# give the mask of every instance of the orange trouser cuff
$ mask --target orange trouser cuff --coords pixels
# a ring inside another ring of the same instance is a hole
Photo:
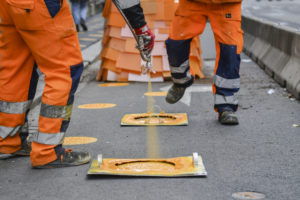
[[[10,154],[15,152],[21,149],[21,140],[19,136],[19,133],[13,136],[9,136],[4,139],[0,137],[0,151],[1,153]]]
[[[34,142],[32,142],[32,148],[30,156],[31,158],[31,163],[33,167],[36,166],[45,165],[57,159],[57,157],[56,153],[54,149],[57,146],[55,145],[51,145],[41,144]]]

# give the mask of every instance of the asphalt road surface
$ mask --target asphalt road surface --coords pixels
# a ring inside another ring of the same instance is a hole
[[[188,113],[189,126],[157,127],[160,153],[162,157],[188,156],[197,151],[202,157],[208,174],[206,178],[193,177],[187,178],[162,178],[87,176],[90,164],[77,167],[55,169],[37,170],[31,168],[29,158],[22,157],[5,160],[0,160],[0,194],[1,200],[39,200],[99,199],[110,200],[130,200],[134,199],[155,200],[162,199],[183,200],[187,199],[196,200],[233,200],[232,194],[238,192],[258,192],[264,194],[268,200],[298,200],[300,196],[300,128],[295,126],[300,124],[300,103],[292,98],[287,92],[271,79],[255,64],[243,54],[243,61],[241,65],[241,89],[239,94],[240,106],[238,114],[241,124],[237,126],[223,126],[218,123],[216,114],[213,110],[213,97],[211,92],[200,92],[194,91],[191,95],[190,105],[186,102],[180,102],[174,105],[170,105],[165,102],[164,97],[155,97],[155,104],[160,106],[166,113]],[[147,83],[132,83],[128,86],[122,87],[98,87],[99,82],[90,82],[77,94],[71,123],[66,136],[83,136],[94,137],[99,140],[95,143],[73,146],[71,148],[91,151],[93,159],[101,152],[105,158],[144,158],[147,154],[147,132],[145,127],[120,127],[120,121],[124,115],[130,113],[146,113],[147,99],[144,95],[147,90]],[[117,106],[109,109],[100,109],[92,110],[78,109],[77,106],[91,103],[113,103]],[[208,87],[211,82],[212,66],[208,63],[205,72],[208,78],[196,82],[193,87]],[[160,91],[171,84],[169,81],[164,83],[153,83],[153,91]]]

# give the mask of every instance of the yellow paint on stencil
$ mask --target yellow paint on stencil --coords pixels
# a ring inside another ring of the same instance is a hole
[[[116,104],[104,103],[98,103],[94,104],[89,104],[79,105],[78,108],[85,109],[100,109],[111,108],[116,106]]]
[[[188,123],[187,113],[142,113],[140,114],[127,114],[122,118],[121,125],[136,126],[153,126],[157,125],[162,126],[187,125]]]
[[[167,94],[167,92],[148,92],[143,94],[146,96],[166,96]]]
[[[63,145],[75,145],[86,144],[93,143],[97,142],[97,138],[91,137],[65,137],[64,140]]]
[[[196,169],[194,166],[192,157],[180,157],[163,159],[154,159],[150,158],[146,159],[103,159],[102,163],[100,168],[97,160],[94,160],[88,174],[95,174],[118,175],[122,175],[145,176],[185,176],[202,175],[206,175],[206,171],[202,161],[202,159],[199,155],[198,160],[198,166]]]
[[[100,84],[97,86],[104,87],[116,87],[123,86],[127,86],[130,84],[128,83],[102,83],[104,84]]]

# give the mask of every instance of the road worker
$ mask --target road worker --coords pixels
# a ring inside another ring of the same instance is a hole
[[[208,20],[209,20],[215,37],[216,53],[217,53],[214,74],[213,88],[214,100],[214,109],[219,115],[219,123],[234,125],[238,124],[238,119],[235,113],[238,107],[237,92],[239,91],[240,83],[239,69],[240,67],[240,54],[242,50],[243,42],[243,32],[241,29],[241,4],[242,0],[179,0],[179,4],[174,17],[170,30],[170,35],[166,42],[166,45],[173,83],[172,87],[170,88],[166,97],[166,101],[171,104],[178,102],[184,94],[186,88],[192,85],[194,78],[190,72],[189,56],[190,48],[190,43],[193,37],[197,36],[202,33]]]
[[[90,162],[91,155],[87,152],[64,149],[62,145],[66,131],[69,125],[75,93],[78,86],[83,68],[82,57],[75,25],[67,1],[59,0],[0,0],[0,106],[0,154],[5,156],[10,155],[17,155],[30,156],[32,168],[47,168],[64,167],[84,164]],[[45,86],[42,97],[38,131],[30,145],[27,141],[28,131],[27,115],[34,97],[38,80],[37,68],[45,75]],[[134,2],[123,7],[137,33],[145,40],[145,52],[151,52],[154,37],[145,22],[142,10],[139,5]]]

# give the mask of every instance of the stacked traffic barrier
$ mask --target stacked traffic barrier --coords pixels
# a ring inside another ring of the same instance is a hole
[[[103,15],[106,19],[106,23],[102,43],[102,51],[100,55],[100,60],[102,60],[101,66],[97,76],[97,80],[112,81],[148,81],[148,77],[141,74],[141,67],[142,61],[138,50],[135,48],[136,42],[129,28],[115,6],[111,1],[106,1]],[[152,55],[153,67],[157,74],[151,74],[152,81],[163,81],[171,77],[167,54],[164,41],[168,38],[170,25],[177,7],[177,3],[172,0],[141,0],[141,5],[143,8],[146,20],[149,27],[151,28],[155,35],[155,43]],[[196,77],[203,78],[204,76],[201,70],[203,63],[201,57],[200,37],[195,37],[191,44],[190,61],[191,67],[191,71]]]
[[[243,16],[242,21],[242,27],[245,33],[244,36],[244,52],[256,62],[265,72],[276,80],[282,87],[286,87],[288,91],[292,93],[297,99],[300,99],[300,34],[292,29],[278,27],[276,24],[251,17]]]

